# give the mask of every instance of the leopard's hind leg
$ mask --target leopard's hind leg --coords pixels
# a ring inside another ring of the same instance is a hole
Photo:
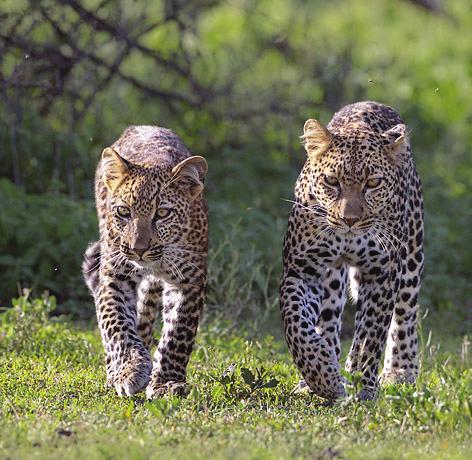
[[[420,246],[416,251],[412,250],[403,260],[402,279],[389,330],[383,370],[381,379],[383,383],[415,383],[419,369],[417,351],[418,346],[417,325],[419,309],[418,300],[420,288],[420,279],[423,269],[423,250]]]
[[[424,263],[423,241],[424,235],[424,215],[421,194],[421,185],[417,176],[412,179],[416,181],[416,186],[412,191],[409,202],[408,223],[405,227],[406,237],[402,244],[401,253],[402,268],[400,288],[397,297],[389,330],[381,382],[390,383],[415,383],[419,369],[417,351],[418,346],[417,327],[419,308],[418,302]]]

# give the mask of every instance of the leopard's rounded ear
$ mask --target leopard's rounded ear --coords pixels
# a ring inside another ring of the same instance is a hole
[[[121,182],[126,174],[129,170],[129,162],[123,159],[113,148],[109,147],[104,149],[101,159],[102,179],[105,185],[110,191],[114,191]]]
[[[304,133],[301,137],[308,155],[311,158],[315,158],[323,154],[328,149],[332,142],[332,138],[331,134],[323,124],[317,120],[313,119],[308,119],[304,125]]]
[[[407,159],[411,155],[411,150],[407,128],[405,124],[402,123],[395,126],[389,130],[383,133],[382,136],[390,150],[388,153],[391,158],[396,165],[402,165]]]
[[[208,170],[208,166],[206,160],[200,156],[192,156],[187,158],[181,162],[172,169],[172,176],[170,182],[172,183],[176,183],[179,188],[189,195],[190,201],[194,200],[202,193],[204,186],[204,180]]]

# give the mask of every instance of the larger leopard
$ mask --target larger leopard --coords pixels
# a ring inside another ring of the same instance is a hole
[[[280,289],[280,303],[287,343],[297,365],[310,389],[322,397],[331,399],[345,395],[345,384],[339,370],[341,317],[346,300],[349,271],[351,275],[351,288],[356,303],[355,332],[345,369],[351,373],[360,372],[362,388],[358,397],[366,400],[375,397],[379,382],[378,373],[381,357],[386,345],[382,379],[391,382],[414,382],[418,374],[417,343],[418,296],[423,265],[423,207],[421,185],[413,160],[406,126],[393,108],[374,102],[361,102],[344,107],[334,115],[327,127],[312,118],[305,123],[303,138],[308,157],[295,186],[295,198],[284,243],[284,267]]]
[[[83,267],[84,278],[94,297],[99,326],[106,354],[107,383],[114,387],[119,395],[131,395],[145,388],[148,398],[160,396],[167,392],[185,393],[186,369],[192,349],[203,305],[206,281],[208,236],[207,207],[202,195],[203,181],[207,171],[206,161],[201,156],[192,156],[177,136],[170,130],[152,126],[130,126],[112,146],[104,150],[96,172],[95,191],[100,234],[100,240],[91,244],[86,252]],[[164,324],[160,340],[152,361],[150,351],[153,340],[152,331],[158,309],[162,309]]]

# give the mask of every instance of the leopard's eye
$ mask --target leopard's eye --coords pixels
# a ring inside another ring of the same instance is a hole
[[[127,207],[123,206],[117,206],[115,210],[116,210],[116,214],[121,218],[126,219],[130,218],[131,214],[129,209]]]
[[[170,208],[163,208],[163,207],[157,209],[156,215],[159,219],[163,219],[169,216],[172,211],[172,209]]]
[[[379,186],[381,182],[381,178],[371,178],[366,181],[366,187],[369,188],[375,188]]]
[[[324,179],[325,183],[331,186],[338,186],[339,184],[339,182],[337,178],[333,176],[325,175],[324,174]]]

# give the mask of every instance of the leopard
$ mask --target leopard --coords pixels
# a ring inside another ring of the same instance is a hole
[[[155,126],[129,126],[111,146],[104,149],[96,169],[95,180],[95,197],[98,220],[99,239],[89,245],[85,253],[82,268],[84,279],[94,299],[98,324],[105,352],[106,382],[120,396],[130,396],[144,390],[148,399],[159,398],[168,395],[185,396],[188,391],[186,372],[203,308],[207,279],[208,229],[208,209],[203,193],[208,166],[204,157],[191,154],[180,138],[169,129]],[[153,331],[158,315],[162,315],[161,337],[152,356],[151,351],[156,342]]]
[[[347,105],[336,112],[326,126],[316,119],[308,119],[304,125],[302,139],[307,156],[294,188],[294,198],[283,245],[283,271],[280,283],[279,297],[286,342],[294,361],[302,376],[300,386],[322,398],[333,401],[354,393],[359,400],[375,399],[382,384],[414,384],[418,374],[418,344],[419,294],[424,264],[424,214],[421,182],[415,165],[407,126],[392,107],[373,101],[364,101]],[[353,336],[343,372],[340,368],[342,315],[350,295],[355,308]],[[379,371],[383,355],[383,369]]]

